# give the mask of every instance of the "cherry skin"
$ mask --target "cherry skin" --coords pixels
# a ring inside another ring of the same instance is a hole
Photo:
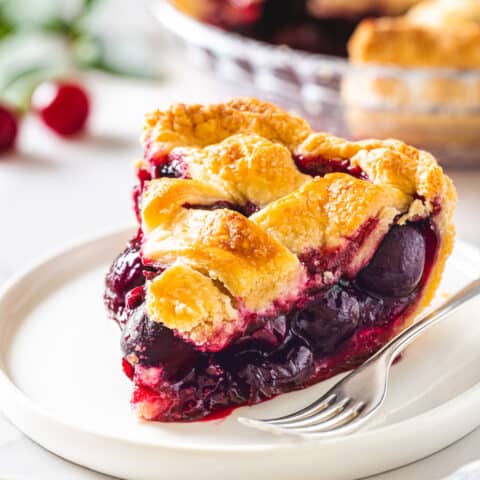
[[[89,98],[83,87],[77,84],[69,82],[49,81],[39,85],[35,90],[32,97],[32,104],[33,110],[39,114],[43,122],[51,129],[58,134],[65,137],[73,135],[83,130],[89,114],[90,106]]]
[[[139,364],[150,366],[162,365],[165,374],[170,377],[181,377],[193,367],[199,355],[199,353],[190,345],[175,336],[171,330],[169,330],[159,323],[149,320],[144,311],[144,306],[142,305],[135,310],[130,316],[122,332],[121,346],[125,357],[133,354],[137,357]]]
[[[342,340],[353,334],[358,325],[360,316],[360,305],[356,297],[340,287],[333,287],[311,304],[304,309],[299,311],[294,314],[294,321],[292,327],[297,336],[303,339],[310,348],[316,353],[320,353],[324,354],[332,352]]]
[[[17,118],[14,112],[5,106],[0,104],[0,152],[10,150],[14,146],[17,135],[18,129],[18,125]]]
[[[105,304],[113,318],[120,323],[124,323],[126,313],[125,308],[127,304],[128,294],[137,287],[145,284],[145,278],[143,272],[143,267],[140,256],[140,244],[138,239],[133,239],[126,248],[115,260],[112,264],[106,276],[105,285],[106,287],[104,297]]]
[[[424,238],[420,231],[411,225],[394,226],[383,240],[369,264],[357,276],[358,285],[364,290],[387,297],[406,297],[417,287],[421,280],[424,269],[426,254],[426,246]]]

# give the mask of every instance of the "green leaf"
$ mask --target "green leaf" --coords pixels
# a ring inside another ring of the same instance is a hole
[[[127,63],[120,65],[112,60],[107,53],[106,45],[101,39],[93,36],[84,34],[72,42],[72,57],[73,61],[78,68],[85,69],[92,69],[101,71],[115,75],[132,77],[137,78],[151,78],[150,73],[133,67]]]
[[[72,23],[60,17],[53,17],[42,23],[40,27],[43,31],[56,34],[70,36],[72,33]]]
[[[15,32],[16,28],[16,27],[13,22],[9,19],[5,13],[3,4],[1,2],[0,4],[0,40],[1,40],[5,37]]]
[[[89,15],[99,2],[99,0],[83,0],[82,6],[81,7],[79,11],[73,20],[74,23],[78,23],[82,21],[85,17]]]
[[[73,41],[71,45],[71,52],[74,63],[82,68],[88,68],[99,62],[103,54],[100,43],[92,36],[86,34],[82,34]]]
[[[86,13],[90,12],[93,8],[98,2],[98,0],[84,0],[83,3],[83,12]]]
[[[28,67],[16,72],[12,73],[2,87],[1,92],[7,90],[12,87],[13,84],[28,77],[32,77],[33,75],[38,76],[39,73],[48,69],[48,65],[33,65],[35,66]]]
[[[52,76],[52,70],[51,66],[43,65],[35,65],[15,72],[9,77],[2,87],[1,92],[1,98],[10,104],[15,106],[22,111],[29,111],[30,99],[34,89],[39,83]]]

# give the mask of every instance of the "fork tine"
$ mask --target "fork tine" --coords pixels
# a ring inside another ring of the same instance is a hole
[[[269,419],[255,419],[256,422],[262,422],[269,423],[274,425],[286,421],[296,421],[304,418],[319,412],[328,408],[333,402],[336,399],[337,395],[336,393],[328,393],[319,399],[305,407],[291,414],[280,417]]]
[[[240,417],[239,421],[245,425],[278,433],[287,433],[303,437],[308,434],[318,438],[327,438],[335,435],[351,433],[369,420],[379,409],[383,404],[387,393],[387,389],[389,369],[395,356],[407,345],[424,332],[467,302],[480,295],[480,278],[472,282],[437,309],[432,311],[420,319],[386,344],[358,368],[346,376],[317,401],[295,413],[278,418],[262,420],[256,420]],[[349,392],[348,396],[353,405],[345,409],[346,403],[339,409],[336,404],[346,400],[347,395],[341,392]],[[354,401],[360,396],[364,401]]]
[[[286,420],[283,422],[278,422],[274,425],[281,427],[291,429],[289,428],[295,429],[300,427],[304,427],[315,424],[332,419],[342,413],[350,401],[350,397],[345,397],[337,401],[327,408],[315,413],[315,412],[310,415],[299,420]]]
[[[240,416],[239,421],[243,424],[266,432],[277,434],[285,434],[300,437],[307,434],[311,437],[324,438],[330,437],[338,433],[345,432],[349,427],[354,426],[356,420],[361,418],[361,413],[366,405],[364,402],[358,401],[351,407],[326,421],[313,425],[307,427],[289,428],[279,425],[267,423],[263,421],[256,420]]]
[[[315,433],[323,434],[331,433],[341,427],[344,427],[348,424],[352,424],[360,415],[366,405],[363,401],[357,401],[354,405],[328,420],[315,423],[308,426],[300,427],[290,430],[300,434]],[[287,428],[285,431],[289,431]]]

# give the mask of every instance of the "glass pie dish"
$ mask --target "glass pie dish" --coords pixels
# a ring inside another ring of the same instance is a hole
[[[442,164],[449,167],[480,167],[480,69],[410,68],[369,65],[354,65],[344,58],[308,52],[262,42],[203,23],[181,12],[166,0],[152,0],[151,5],[157,20],[171,33],[192,63],[201,68],[212,71],[224,78],[238,83],[252,85],[254,92],[298,112],[309,120],[315,129],[329,131],[337,135],[357,140],[371,137],[398,138],[435,154]]]

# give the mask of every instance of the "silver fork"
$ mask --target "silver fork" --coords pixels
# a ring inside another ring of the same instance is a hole
[[[357,369],[346,376],[325,394],[308,406],[291,414],[277,418],[267,419],[253,419],[241,416],[238,421],[247,426],[276,433],[282,433],[320,437],[328,437],[348,434],[356,430],[366,423],[378,410],[386,398],[389,373],[393,361],[404,348],[428,329],[480,294],[480,278],[466,286],[439,307],[426,315],[393,339]]]

